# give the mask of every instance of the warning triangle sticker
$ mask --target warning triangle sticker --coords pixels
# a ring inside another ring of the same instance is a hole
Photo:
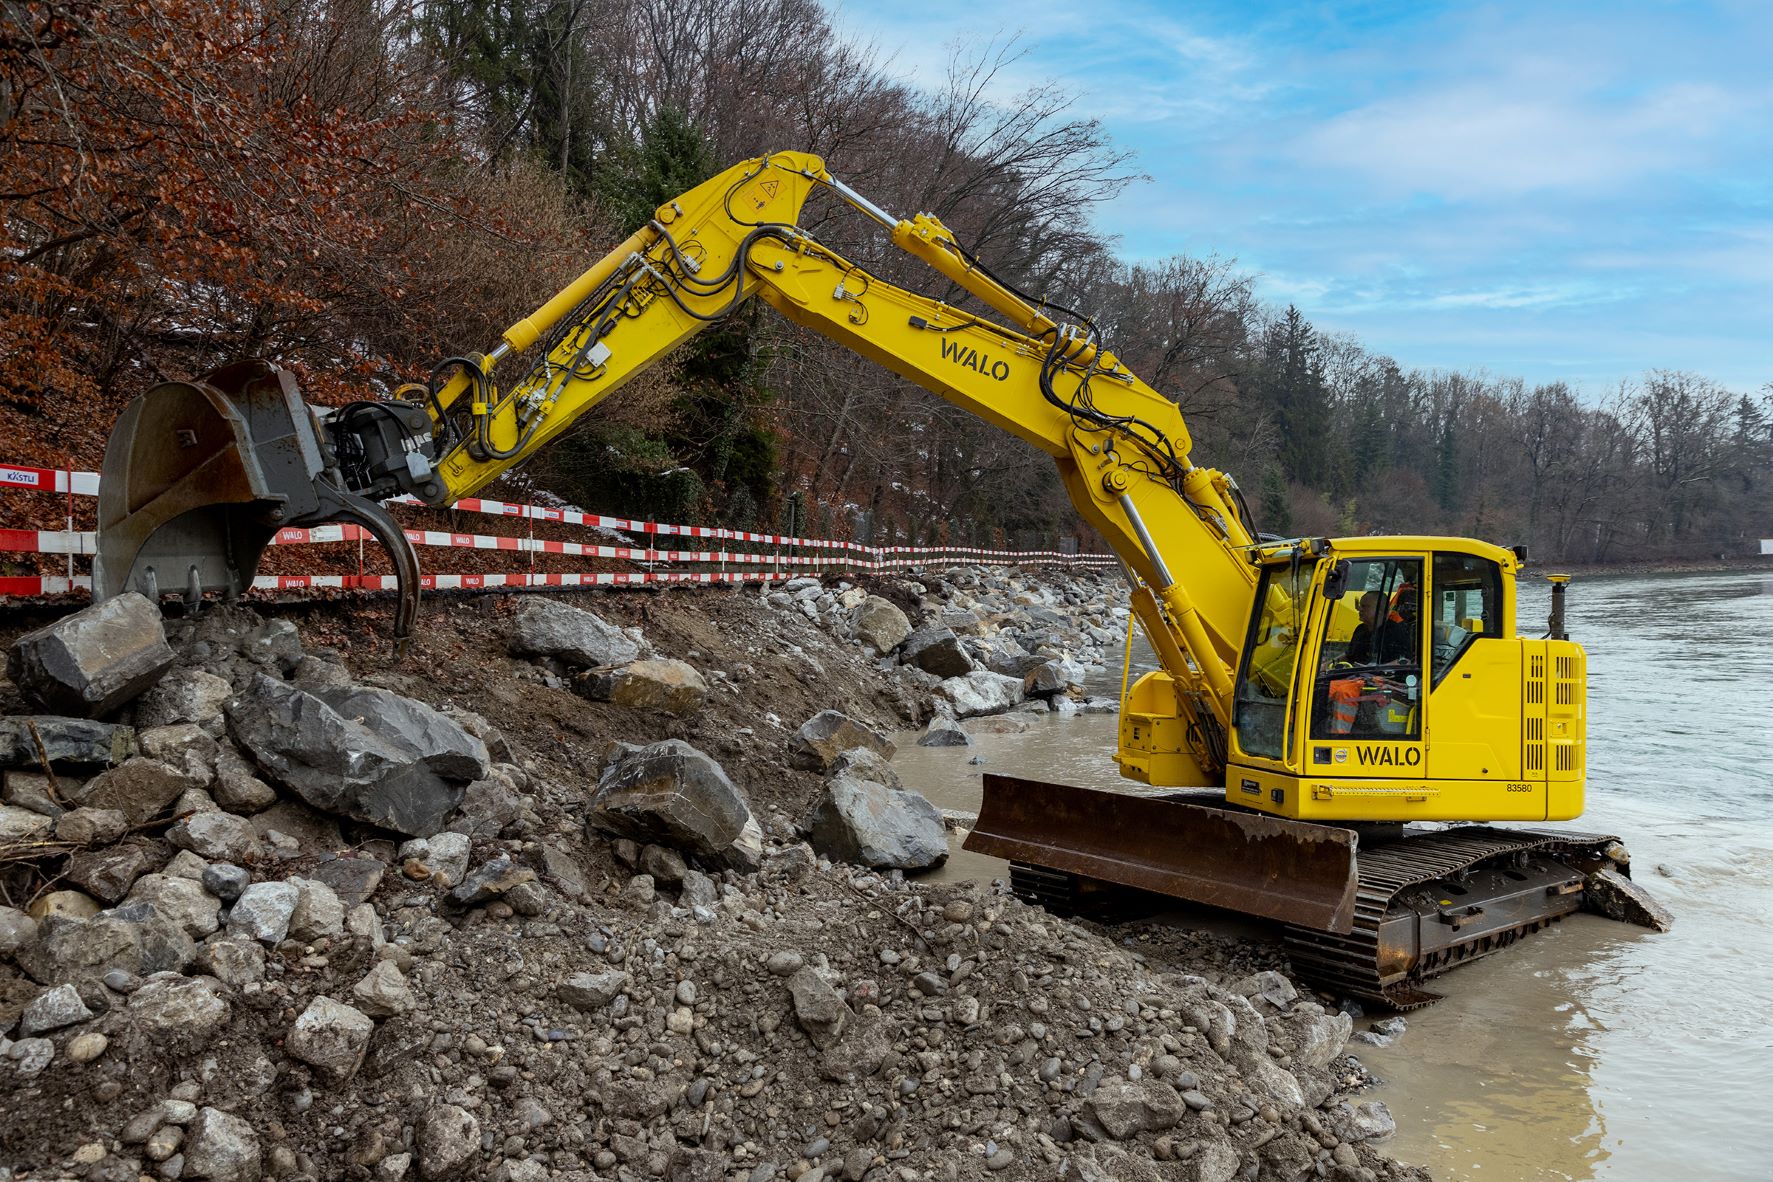
[[[776,195],[779,185],[779,181],[773,179],[759,182],[759,188],[765,195],[767,199],[773,199]]]

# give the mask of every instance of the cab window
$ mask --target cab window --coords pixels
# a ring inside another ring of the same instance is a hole
[[[1287,752],[1288,714],[1312,574],[1312,567],[1267,567],[1257,590],[1257,610],[1246,642],[1235,697],[1233,722],[1240,748],[1248,755],[1284,761]]]
[[[1432,608],[1430,624],[1432,684],[1436,686],[1478,637],[1501,635],[1501,572],[1498,563],[1469,554],[1444,553],[1433,556]]]
[[[1420,736],[1421,631],[1419,593],[1422,582],[1422,561],[1413,557],[1351,560],[1343,597],[1329,605],[1313,691],[1311,736],[1322,739],[1397,740]]]

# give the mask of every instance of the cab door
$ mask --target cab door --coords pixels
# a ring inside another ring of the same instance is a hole
[[[1428,774],[1433,780],[1519,782],[1522,773],[1521,736],[1522,645],[1504,634],[1503,575],[1499,564],[1476,555],[1438,551],[1432,559],[1425,614],[1428,627]]]

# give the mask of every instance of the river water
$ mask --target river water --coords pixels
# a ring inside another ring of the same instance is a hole
[[[1773,1178],[1773,1120],[1766,1111],[1773,1080],[1773,774],[1763,760],[1773,726],[1773,573],[1581,579],[1570,589],[1569,630],[1588,652],[1590,717],[1587,813],[1568,828],[1617,834],[1633,853],[1633,872],[1677,915],[1674,931],[1657,935],[1583,914],[1435,982],[1445,1000],[1408,1016],[1408,1031],[1390,1047],[1351,1047],[1382,1082],[1373,1096],[1388,1103],[1400,1127],[1387,1150],[1404,1161],[1428,1164],[1440,1179],[1495,1179],[1499,1182],[1718,1182]],[[907,735],[893,764],[907,783],[943,806],[976,810],[982,771],[1107,787],[1115,786],[1113,716],[1087,716],[1070,720],[1042,719],[1024,735],[981,735],[973,748],[918,748]],[[956,850],[942,877],[1002,876],[1003,863]],[[1542,621],[1548,603],[1544,585],[1522,583],[1520,620]]]

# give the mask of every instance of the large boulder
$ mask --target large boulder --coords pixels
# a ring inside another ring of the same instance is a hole
[[[901,650],[901,661],[942,678],[964,676],[974,670],[975,663],[953,630],[945,627],[937,626],[919,630],[906,639]]]
[[[446,816],[461,802],[467,783],[486,776],[490,763],[485,745],[451,719],[421,703],[381,689],[351,687],[312,694],[258,673],[245,691],[229,701],[226,710],[230,732],[272,780],[319,809],[417,836],[441,831]]]
[[[873,648],[878,653],[888,653],[899,646],[911,633],[910,622],[902,610],[886,599],[870,594],[859,606],[852,634],[854,638]]]
[[[9,652],[7,674],[28,701],[47,710],[88,718],[109,714],[134,699],[155,683],[175,661],[175,654],[167,643],[159,609],[145,597],[132,592],[101,601],[18,638]]]
[[[1023,679],[1025,694],[1031,697],[1048,697],[1065,692],[1074,687],[1081,689],[1086,675],[1082,666],[1076,662],[1066,659],[1047,660],[1027,672]]]
[[[508,644],[513,655],[557,658],[570,666],[586,668],[625,664],[639,659],[642,654],[640,644],[620,629],[591,612],[549,599],[524,596],[517,605]]]
[[[98,722],[86,719],[54,716],[11,716],[0,719],[0,768],[40,768],[41,757],[37,744],[40,739],[48,759],[56,766],[104,767],[120,763],[134,752],[136,736],[133,727]]]
[[[700,709],[706,700],[708,692],[707,683],[694,667],[682,661],[671,659],[639,660],[611,669],[592,670],[574,680],[575,686],[583,696],[632,708],[655,710],[679,716],[691,714]]]
[[[963,676],[945,679],[936,687],[936,695],[950,706],[955,717],[963,718],[1000,713],[1013,708],[1025,698],[1021,679],[979,670]]]
[[[790,755],[797,766],[820,771],[830,771],[844,751],[856,748],[865,748],[873,751],[884,759],[890,759],[896,749],[894,744],[884,736],[862,723],[836,710],[825,710],[813,716],[789,740]]]
[[[939,714],[932,718],[925,731],[917,740],[917,745],[921,747],[934,747],[971,746],[972,738],[953,717]]]
[[[591,803],[589,822],[599,830],[639,841],[666,844],[708,864],[753,869],[757,865],[752,839],[757,828],[745,797],[715,760],[684,741],[673,739],[639,747],[623,744],[602,773]]]
[[[938,809],[915,790],[895,790],[886,785],[842,774],[826,782],[823,795],[808,820],[810,842],[817,851],[831,858],[871,867],[910,870],[929,868],[946,860],[948,853],[945,827]]]

